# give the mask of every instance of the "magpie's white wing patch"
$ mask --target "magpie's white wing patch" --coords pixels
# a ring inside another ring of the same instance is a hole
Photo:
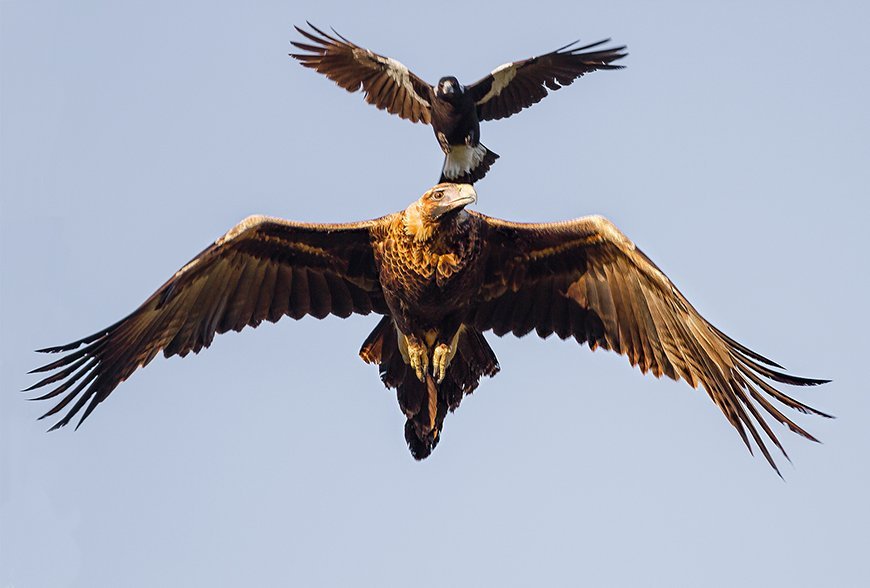
[[[576,48],[576,41],[550,53],[524,60],[505,64],[495,69],[487,76],[468,87],[475,101],[479,120],[494,120],[507,117],[535,104],[548,95],[548,91],[555,91],[587,73],[602,69],[618,69],[623,67],[612,63],[626,55],[624,46],[607,49],[596,49],[602,45],[608,43],[609,39]]]
[[[385,73],[399,86],[407,92],[409,97],[415,100],[427,108],[431,106],[430,102],[417,93],[411,81],[411,72],[404,64],[394,59],[387,57],[386,58],[373,53],[370,51],[365,51],[373,58],[386,66]]]
[[[517,74],[516,63],[511,62],[502,65],[491,72],[490,76],[492,80],[489,90],[483,97],[476,101],[476,105],[480,105],[499,95]]]

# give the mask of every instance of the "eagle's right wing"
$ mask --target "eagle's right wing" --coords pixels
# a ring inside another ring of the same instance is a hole
[[[777,408],[771,400],[798,411],[828,416],[774,388],[767,380],[797,386],[822,384],[826,381],[803,378],[780,372],[777,364],[731,339],[702,317],[659,268],[608,220],[596,215],[558,223],[513,223],[476,214],[488,224],[487,239],[490,255],[473,325],[484,331],[490,329],[498,336],[511,332],[519,337],[535,329],[542,338],[554,332],[561,338],[574,337],[578,342],[619,352],[645,372],[686,380],[692,387],[702,386],[752,451],[747,432],[775,470],[779,472],[757,427],[784,453],[783,447],[764,418],[764,414],[806,438],[816,440]]]
[[[43,401],[67,393],[43,418],[57,413],[77,398],[76,402],[53,428],[64,426],[87,404],[79,424],[123,381],[139,367],[147,365],[161,350],[166,357],[198,352],[211,344],[215,334],[257,326],[264,320],[275,321],[285,315],[298,319],[306,315],[323,318],[329,314],[346,317],[353,313],[387,312],[371,247],[370,228],[381,220],[349,224],[307,224],[254,215],[243,221],[189,262],[126,318],[90,336],[66,345],[39,350],[51,353],[66,353],[59,359],[33,371],[40,372],[59,370],[32,386],[30,390],[57,383],[56,387],[37,399]]]
[[[296,26],[296,30],[312,43],[292,42],[294,46],[306,53],[290,54],[305,66],[323,74],[351,93],[363,88],[367,102],[407,120],[429,124],[431,119],[431,103],[434,93],[432,87],[401,63],[358,46],[337,33],[335,38],[308,23],[314,32],[310,32]]]

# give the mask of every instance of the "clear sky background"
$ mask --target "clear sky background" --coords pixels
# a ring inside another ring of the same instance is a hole
[[[870,183],[870,6],[862,2],[345,2],[54,2],[2,0],[2,170],[0,320],[0,586],[529,586],[870,586],[868,544],[870,477],[867,368],[868,190]],[[129,313],[186,261],[248,214],[261,213],[308,221],[352,221],[401,209],[437,180],[442,157],[430,129],[386,115],[287,57],[294,24],[307,20],[335,28],[358,43],[400,60],[431,83],[449,73],[470,84],[501,63],[554,49],[578,37],[590,42],[607,36],[630,47],[623,71],[594,73],[510,119],[482,124],[483,141],[502,157],[478,187],[481,212],[514,220],[559,220],[599,212],[612,220],[656,261],[708,319],[732,336],[801,375],[834,379],[828,386],[790,391],[838,419],[795,416],[825,443],[818,446],[777,427],[795,466],[782,460],[785,481],[746,451],[735,432],[702,391],[640,374],[622,357],[560,341],[488,337],[503,367],[447,418],[442,442],[429,460],[417,464],[406,450],[397,400],[355,354],[377,317],[289,320],[221,337],[200,356],[157,360],[119,387],[79,431],[44,432],[51,423],[35,421],[51,405],[27,402],[20,390],[36,381],[25,373],[47,360],[31,350],[78,339]]]

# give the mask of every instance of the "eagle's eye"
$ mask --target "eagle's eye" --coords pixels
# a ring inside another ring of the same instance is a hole
[[[432,193],[431,198],[434,200],[441,200],[443,197],[443,192],[439,191]]]

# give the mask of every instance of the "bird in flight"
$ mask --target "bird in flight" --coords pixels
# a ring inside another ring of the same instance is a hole
[[[57,384],[38,400],[60,399],[42,418],[67,411],[51,429],[62,427],[84,408],[78,426],[126,378],[161,352],[166,356],[194,354],[211,344],[215,335],[287,316],[294,318],[380,314],[381,318],[358,352],[364,361],[378,365],[383,384],[396,390],[399,406],[406,417],[405,437],[414,458],[425,459],[439,442],[445,416],[479,385],[480,378],[497,374],[499,364],[483,333],[552,335],[620,353],[643,371],[702,386],[752,452],[752,441],[779,474],[764,437],[786,454],[768,421],[776,421],[805,438],[816,439],[779,410],[783,406],[808,414],[826,415],[778,390],[771,382],[798,386],[817,385],[826,381],[787,375],[777,364],[728,337],[703,318],[656,265],[606,218],[595,216],[541,224],[507,222],[465,209],[477,199],[473,186],[447,183],[431,188],[403,211],[372,220],[345,224],[310,224],[256,215],[245,219],[179,270],[135,311],[116,323],[74,343],[40,350],[65,355],[33,372],[53,372],[27,390]]]
[[[439,182],[473,183],[482,178],[499,156],[481,144],[479,122],[505,118],[539,102],[550,92],[571,84],[576,79],[592,71],[622,68],[611,63],[626,56],[625,47],[601,48],[609,39],[582,46],[575,42],[547,54],[502,65],[472,85],[464,86],[453,76],[442,77],[434,88],[399,62],[360,47],[334,31],[332,36],[308,23],[311,31],[295,27],[306,41],[291,43],[303,53],[290,54],[305,66],[323,74],[351,93],[363,89],[367,102],[410,121],[431,124],[445,157]]]

